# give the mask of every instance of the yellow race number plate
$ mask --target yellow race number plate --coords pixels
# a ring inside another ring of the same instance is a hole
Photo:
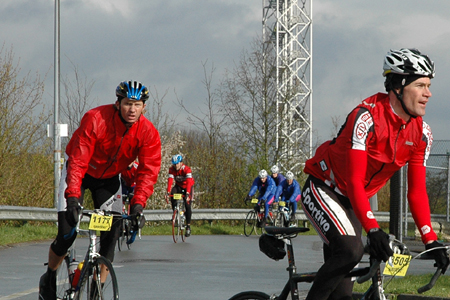
[[[182,198],[182,194],[178,193],[173,195],[173,199],[177,200],[181,200]]]
[[[89,224],[89,229],[91,230],[106,231],[110,231],[111,229],[113,218],[112,216],[106,216],[98,214],[92,214],[91,217]]]
[[[386,263],[383,273],[385,275],[397,276],[402,277],[406,275],[407,270],[409,267],[411,259],[411,255],[394,254]]]

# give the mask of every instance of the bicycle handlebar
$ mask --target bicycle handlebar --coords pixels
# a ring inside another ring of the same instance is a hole
[[[372,264],[367,274],[364,275],[357,278],[357,283],[359,283],[360,284],[365,282],[372,278],[374,276],[375,276],[381,263],[381,261],[376,260],[375,263]]]
[[[427,291],[431,289],[435,284],[437,280],[442,274],[442,268],[438,267],[436,271],[431,279],[429,283],[421,287],[417,290],[419,294]]]

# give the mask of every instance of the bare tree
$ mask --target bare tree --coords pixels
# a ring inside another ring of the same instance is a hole
[[[236,142],[239,142],[241,151],[246,154],[250,162],[256,164],[259,168],[267,167],[269,163],[275,161],[276,129],[276,90],[274,81],[271,72],[274,65],[274,54],[259,40],[255,40],[253,44],[253,52],[243,51],[240,61],[232,71],[227,72],[221,86],[221,96],[222,106],[225,112],[228,121],[227,125],[231,128]]]
[[[45,113],[45,107],[42,101],[44,89],[44,83],[38,74],[34,77],[28,73],[23,78],[19,78],[20,71],[19,64],[14,62],[14,55],[12,50],[6,50],[3,46],[0,51],[0,121],[2,125],[0,131],[0,198],[2,204],[15,205],[30,205],[32,203],[42,207],[52,203],[53,190],[52,185],[52,170],[51,157],[49,152],[50,140],[46,138],[45,125],[49,119],[49,115]]]
[[[78,67],[71,62],[73,73],[73,78],[66,76],[61,80],[64,90],[64,97],[60,107],[62,115],[69,128],[69,133],[72,134],[78,127],[84,114],[90,109],[98,105],[97,99],[91,99],[91,92],[95,82],[88,79],[86,75],[81,75]]]

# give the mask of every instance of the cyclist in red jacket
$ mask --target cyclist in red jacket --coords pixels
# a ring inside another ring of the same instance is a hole
[[[426,190],[426,161],[430,152],[432,141],[431,129],[423,120],[426,106],[431,96],[430,81],[434,76],[434,63],[425,55],[414,49],[401,49],[387,52],[384,62],[385,87],[388,94],[378,93],[366,99],[350,113],[335,139],[326,142],[317,149],[314,157],[306,161],[304,172],[309,175],[302,192],[302,206],[307,216],[324,242],[324,253],[325,263],[319,270],[306,299],[311,300],[342,299],[351,299],[353,282],[344,276],[361,260],[364,250],[361,239],[362,229],[366,230],[371,253],[381,260],[386,261],[393,253],[388,244],[388,236],[379,226],[370,207],[368,199],[372,196],[403,166],[408,164],[408,201],[416,224],[420,231],[426,249],[431,249],[441,246],[431,226],[429,202]],[[444,267],[444,272],[450,262],[444,249],[436,249],[432,251],[437,264]]]
[[[194,184],[195,182],[190,167],[189,167],[183,163],[183,158],[181,154],[178,154],[173,156],[171,161],[172,165],[169,169],[167,192],[165,199],[168,204],[170,198],[172,207],[174,211],[176,204],[176,200],[174,200],[172,195],[178,193],[185,195],[184,200],[186,211],[185,213],[187,226],[186,227],[185,236],[189,237],[191,233],[191,229],[190,226],[192,213],[191,204],[194,194]],[[173,181],[175,181],[175,185],[172,187]]]
[[[139,156],[139,164],[136,175],[136,185],[131,203],[131,214],[138,216],[141,213],[153,191],[156,184],[161,162],[161,145],[159,133],[153,125],[143,114],[149,94],[148,89],[138,81],[125,81],[120,83],[116,89],[117,101],[113,104],[101,106],[88,111],[83,117],[79,127],[74,133],[66,149],[66,163],[63,169],[60,183],[58,207],[58,233],[56,239],[50,246],[47,272],[40,278],[39,289],[39,296],[41,300],[56,300],[56,271],[76,237],[76,232],[68,239],[63,238],[76,226],[79,216],[85,190],[90,188],[95,208],[115,211],[121,213],[122,204],[116,194],[121,193],[119,175]],[[100,239],[100,254],[113,262],[115,244],[119,235],[119,222],[114,222],[110,232],[102,232]],[[132,226],[137,226],[139,220],[135,219]]]

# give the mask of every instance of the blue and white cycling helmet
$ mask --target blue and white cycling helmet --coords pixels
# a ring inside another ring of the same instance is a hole
[[[294,174],[290,171],[289,170],[286,174],[286,179],[289,180],[293,180],[294,178]]]
[[[177,164],[181,162],[182,162],[183,159],[181,154],[177,154],[173,156],[171,161],[173,165]]]
[[[149,92],[147,88],[141,83],[137,81],[123,81],[117,86],[116,91],[116,96],[120,98],[127,98],[132,100],[141,101],[145,102],[149,97]]]
[[[266,178],[268,175],[267,171],[263,169],[260,171],[259,172],[259,176],[262,180],[262,178]]]

